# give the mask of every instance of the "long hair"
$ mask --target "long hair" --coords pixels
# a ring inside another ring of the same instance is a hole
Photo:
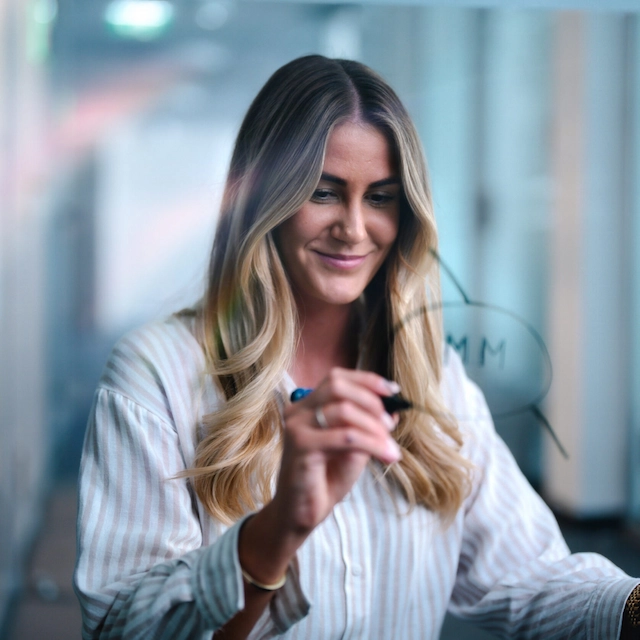
[[[198,496],[213,518],[229,523],[270,500],[281,457],[281,410],[275,392],[293,359],[298,339],[298,317],[291,288],[274,240],[274,229],[297,212],[311,196],[320,179],[328,136],[337,125],[351,120],[370,124],[384,134],[396,155],[402,186],[399,234],[385,262],[364,293],[366,323],[361,342],[361,365],[399,383],[405,394],[429,412],[404,412],[394,435],[403,452],[402,460],[389,468],[387,477],[401,490],[411,505],[420,504],[449,517],[460,507],[468,488],[468,463],[460,454],[461,438],[440,397],[442,336],[440,316],[425,311],[439,299],[439,275],[436,259],[437,235],[424,157],[414,125],[395,93],[376,73],[360,63],[314,55],[296,59],[276,71],[255,98],[242,123],[233,152],[210,262],[208,285],[201,312],[200,332],[209,370],[227,400],[205,419],[205,433],[197,448],[195,466],[190,472]],[[418,318],[415,309],[426,309]]]

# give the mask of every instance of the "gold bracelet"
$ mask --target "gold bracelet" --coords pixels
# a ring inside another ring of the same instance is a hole
[[[241,571],[242,575],[246,582],[256,587],[261,590],[269,592],[279,590],[286,582],[286,572],[276,583],[270,584],[265,584],[257,581],[251,576],[241,567]]]
[[[625,613],[632,627],[636,628],[640,627],[640,585],[637,585],[630,594],[625,605]]]

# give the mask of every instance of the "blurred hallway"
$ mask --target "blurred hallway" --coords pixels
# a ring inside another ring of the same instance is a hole
[[[66,482],[55,487],[46,509],[42,528],[31,557],[26,577],[26,587],[21,599],[12,608],[12,618],[8,640],[72,640],[81,637],[81,619],[79,606],[72,588],[72,574],[75,558],[76,484]]]

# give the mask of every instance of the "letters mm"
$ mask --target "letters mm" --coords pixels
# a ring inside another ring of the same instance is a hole
[[[501,340],[495,348],[486,337],[483,337],[479,346],[477,364],[481,367],[486,367],[489,363],[489,358],[498,358],[498,368],[503,369],[505,365],[506,351],[506,340]],[[465,365],[469,363],[470,351],[469,340],[468,336],[464,336],[458,341],[455,340],[452,334],[447,334],[446,342],[457,351]]]

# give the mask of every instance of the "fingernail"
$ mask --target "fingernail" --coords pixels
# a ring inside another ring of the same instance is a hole
[[[400,448],[398,444],[394,440],[390,438],[388,442],[387,448],[389,453],[394,459],[394,461],[399,461],[402,457],[402,453]]]
[[[388,431],[392,431],[396,428],[396,424],[394,420],[391,415],[386,412],[385,411],[382,415],[381,419],[387,428]]]
[[[396,394],[400,392],[401,388],[399,384],[397,382],[389,380],[386,380],[386,382],[390,392],[393,394]]]

